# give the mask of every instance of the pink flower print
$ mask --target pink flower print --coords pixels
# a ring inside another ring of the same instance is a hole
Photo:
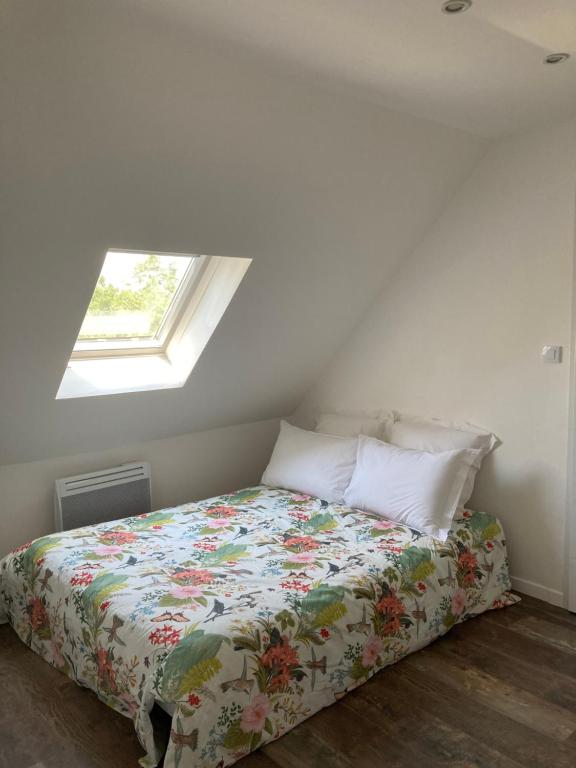
[[[314,562],[316,558],[316,554],[309,552],[301,552],[289,556],[289,561],[304,564]]]
[[[452,598],[451,605],[451,609],[454,616],[460,616],[463,612],[466,606],[466,592],[462,589],[458,589],[454,594]]]
[[[207,521],[207,527],[214,529],[218,529],[226,526],[230,524],[230,521],[226,518],[218,518]]]
[[[123,550],[121,546],[115,545],[102,545],[97,547],[93,550],[95,554],[100,556],[105,557],[113,556],[118,554],[122,554]]]
[[[373,528],[380,530],[389,530],[396,527],[396,523],[388,520],[381,520],[374,523]]]
[[[362,665],[366,668],[372,667],[376,662],[378,657],[382,650],[383,644],[381,638],[376,635],[371,635],[368,639],[364,648],[362,656]]]
[[[244,708],[241,718],[240,725],[241,730],[246,733],[253,732],[261,732],[264,727],[266,719],[270,709],[270,703],[266,695],[261,693],[255,696],[251,703]]]
[[[185,599],[194,598],[202,596],[202,590],[198,587],[194,585],[180,585],[171,589],[170,592],[171,595],[179,599]]]

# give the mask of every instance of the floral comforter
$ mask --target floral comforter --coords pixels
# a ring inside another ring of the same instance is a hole
[[[43,537],[16,550],[0,562],[0,622],[9,621],[23,641],[55,667],[96,692],[107,705],[132,718],[146,754],[140,763],[151,768],[162,758],[148,715],[156,700],[174,707],[172,727],[164,764],[165,768],[204,768],[229,765],[266,742],[276,738],[372,676],[379,669],[426,645],[465,618],[514,601],[507,591],[510,587],[503,530],[495,517],[465,510],[444,545],[411,529],[371,515],[284,490],[258,487],[204,501],[127,519]]]

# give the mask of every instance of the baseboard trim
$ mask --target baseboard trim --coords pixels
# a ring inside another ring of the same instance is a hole
[[[521,578],[511,576],[511,580],[513,589],[556,606],[563,607],[565,605],[563,592],[546,587],[543,585]]]

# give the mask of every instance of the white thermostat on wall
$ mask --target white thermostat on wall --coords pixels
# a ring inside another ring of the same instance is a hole
[[[557,346],[547,345],[542,348],[542,356],[543,362],[548,363],[562,363],[562,346]]]

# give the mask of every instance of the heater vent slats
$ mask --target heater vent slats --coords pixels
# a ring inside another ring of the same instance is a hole
[[[56,530],[66,530],[142,514],[151,511],[150,480],[150,465],[146,462],[138,462],[57,480],[55,486],[55,522]]]

